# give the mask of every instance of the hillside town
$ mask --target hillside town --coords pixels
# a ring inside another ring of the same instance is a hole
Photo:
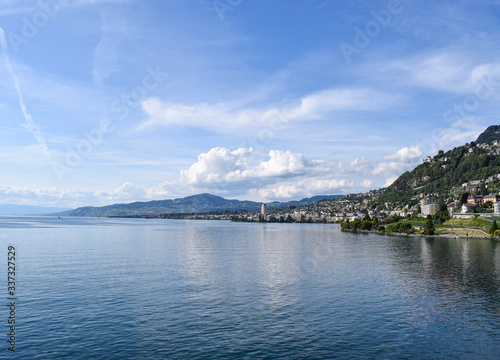
[[[427,196],[420,195],[417,204],[413,206],[405,205],[394,205],[390,203],[378,204],[376,200],[383,193],[384,189],[362,193],[349,194],[342,198],[322,201],[310,205],[306,205],[294,208],[276,209],[269,209],[264,203],[260,212],[246,212],[231,216],[225,215],[193,215],[193,218],[230,219],[234,221],[265,222],[306,222],[339,223],[347,220],[352,221],[363,218],[367,215],[372,219],[376,218],[381,221],[391,216],[398,216],[404,218],[415,216],[424,217],[438,213],[441,206],[445,205],[450,218],[472,218],[476,216],[483,216],[500,215],[500,194],[496,193],[485,195],[477,194],[483,184],[488,189],[488,183],[495,179],[489,178],[484,181],[478,180],[463,184],[461,191],[453,190],[446,194],[431,194]],[[500,179],[500,174],[496,177]]]

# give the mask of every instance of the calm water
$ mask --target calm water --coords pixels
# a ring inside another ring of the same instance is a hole
[[[484,240],[425,239],[341,233],[337,226],[308,224],[261,224],[172,220],[0,217],[0,231],[2,278],[6,276],[7,244],[17,247],[17,350],[14,356],[7,349],[7,307],[2,306],[0,312],[1,335],[0,358],[27,359],[500,359],[500,243]],[[7,292],[5,282],[0,288],[0,300],[6,304]]]

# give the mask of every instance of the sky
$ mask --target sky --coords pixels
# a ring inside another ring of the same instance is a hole
[[[411,1],[407,0],[266,0],[0,0],[0,204],[72,207],[177,198],[206,192],[233,199],[267,201],[300,199],[308,196],[365,192],[390,185],[399,175],[415,167],[427,156],[473,141],[487,126],[500,124],[500,0]]]

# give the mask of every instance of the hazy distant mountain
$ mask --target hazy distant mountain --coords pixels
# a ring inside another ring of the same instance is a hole
[[[143,202],[136,202],[128,204],[117,204],[101,207],[82,207],[75,210],[67,211],[60,214],[70,216],[118,216],[141,215],[154,215],[170,213],[196,213],[213,211],[232,210],[241,210],[258,211],[261,207],[261,203],[251,201],[229,200],[222,197],[205,193],[178,199],[173,199]],[[284,202],[274,202],[269,204],[269,208],[274,208],[310,204],[326,198],[327,199],[342,197],[342,195],[329,195],[327,196],[318,196],[298,201]]]
[[[66,208],[46,207],[34,206],[22,205],[0,204],[0,215],[45,215],[69,210],[71,209]]]

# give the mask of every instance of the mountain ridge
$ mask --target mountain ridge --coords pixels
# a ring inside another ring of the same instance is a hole
[[[93,207],[89,206],[63,212],[54,215],[77,216],[121,216],[144,215],[156,215],[174,213],[197,213],[228,210],[255,211],[260,210],[262,203],[245,200],[226,199],[219,196],[207,193],[204,193],[175,199],[156,200],[145,202],[120,203],[99,207]],[[288,206],[298,206],[313,203],[323,199],[332,199],[342,197],[344,195],[320,195],[309,198],[287,202],[273,202],[265,204],[270,208],[284,208]]]

